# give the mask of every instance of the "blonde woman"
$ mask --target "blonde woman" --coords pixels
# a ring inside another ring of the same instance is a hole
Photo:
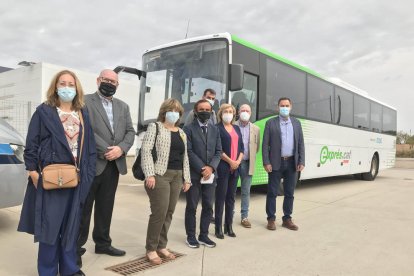
[[[175,259],[175,255],[166,248],[168,240],[167,235],[175,208],[181,189],[185,192],[189,189],[191,185],[189,164],[187,150],[186,136],[183,130],[178,127],[184,110],[178,100],[170,98],[164,101],[160,108],[158,118],[156,123],[150,124],[143,140],[142,149],[142,167],[145,177],[145,188],[149,197],[150,202],[151,212],[148,225],[146,243],[146,257],[153,264],[157,265],[162,263],[161,257],[168,259]],[[155,147],[157,154],[157,158],[155,163],[152,154],[152,149]]]
[[[244,146],[243,147],[242,135],[239,126],[234,125],[236,112],[235,108],[230,104],[222,104],[217,115],[218,122],[217,126],[220,132],[222,151],[221,160],[217,168],[218,177],[215,198],[215,234],[217,238],[222,239],[224,238],[222,227],[223,223],[223,212],[225,206],[225,212],[224,233],[231,237],[237,237],[232,228],[233,220],[233,214],[235,199],[235,194],[237,187],[237,178],[239,173],[238,169],[243,158]]]
[[[31,119],[26,140],[26,146],[24,154],[25,165],[29,173],[29,179],[21,214],[18,231],[26,232],[34,235],[36,241],[39,241],[38,262],[38,275],[84,275],[77,264],[76,243],[78,235],[81,215],[81,208],[84,204],[95,174],[96,158],[95,141],[88,114],[84,107],[83,92],[80,82],[73,72],[65,70],[55,75],[47,92],[47,100],[37,108]],[[41,172],[44,167],[51,164],[71,164],[75,166],[75,162],[80,170],[79,184],[74,188],[47,190],[43,189]],[[84,133],[83,146],[81,146],[82,130]],[[82,115],[84,122],[82,126],[80,115]]]

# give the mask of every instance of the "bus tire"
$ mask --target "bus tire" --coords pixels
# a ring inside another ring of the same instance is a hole
[[[365,173],[362,174],[362,179],[368,181],[373,181],[376,177],[378,173],[379,165],[378,155],[376,154],[374,154],[372,158],[370,170],[369,172]]]

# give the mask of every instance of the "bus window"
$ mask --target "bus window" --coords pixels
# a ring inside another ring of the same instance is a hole
[[[333,106],[334,106],[333,99],[334,101],[333,92],[333,85],[316,78],[309,75],[308,76],[307,113],[307,117],[321,121],[332,122],[334,114]]]
[[[361,129],[368,130],[370,129],[370,105],[368,99],[362,97],[355,94],[354,99],[354,127]]]
[[[292,114],[294,115],[305,116],[306,98],[306,74],[298,70],[274,60],[270,58],[266,58],[266,98],[265,109],[274,113],[278,104],[278,99],[282,97],[287,97],[291,99],[292,103]]]
[[[348,126],[353,126],[353,94],[342,88],[336,87],[335,88],[335,119],[334,121],[336,124]]]
[[[256,108],[257,104],[256,103],[257,93],[258,81],[258,77],[251,74],[244,72],[244,80],[243,89],[239,91],[232,91],[231,102],[238,112],[240,106],[244,104],[248,104],[251,108],[252,113],[251,116],[251,122],[256,122]]]
[[[371,130],[375,132],[382,132],[382,107],[381,105],[377,103],[371,102]]]
[[[383,133],[394,135],[396,135],[396,111],[391,109],[384,106],[383,107]]]

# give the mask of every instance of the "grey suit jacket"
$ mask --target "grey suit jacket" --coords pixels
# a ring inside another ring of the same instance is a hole
[[[263,165],[271,164],[273,170],[279,170],[281,162],[281,139],[280,120],[279,116],[277,116],[268,120],[266,123],[263,138],[262,151]],[[292,124],[294,132],[294,147],[295,145],[294,153],[295,165],[305,165],[305,153],[303,133],[302,129],[301,124],[296,118],[290,117]]]
[[[183,129],[187,136],[187,146],[188,156],[190,164],[190,171],[192,183],[199,183],[201,178],[201,171],[203,167],[207,165],[212,167],[216,171],[218,165],[221,159],[221,154],[222,150],[220,134],[218,128],[208,123],[207,133],[207,137],[205,137],[200,126],[199,125],[198,120],[194,120],[190,125],[184,126]],[[217,174],[215,176],[217,179]]]
[[[107,161],[104,156],[108,146],[118,146],[122,149],[124,154],[115,161],[120,174],[127,174],[126,154],[134,143],[135,135],[135,131],[132,125],[132,122],[128,105],[119,99],[113,98],[113,108],[114,132],[111,128],[108,117],[102,104],[101,98],[99,96],[98,91],[97,93],[85,95],[86,106],[88,110],[91,124],[93,129],[96,142],[97,152],[96,175],[100,175],[106,167]]]

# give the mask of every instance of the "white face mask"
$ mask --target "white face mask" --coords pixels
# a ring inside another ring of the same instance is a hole
[[[214,104],[214,100],[208,99],[206,99],[210,104],[212,107]]]
[[[250,118],[250,116],[251,116],[248,112],[244,111],[240,113],[240,119],[245,122],[248,122]]]
[[[224,113],[222,116],[222,118],[225,123],[229,123],[231,122],[233,118],[233,114],[228,113]]]

